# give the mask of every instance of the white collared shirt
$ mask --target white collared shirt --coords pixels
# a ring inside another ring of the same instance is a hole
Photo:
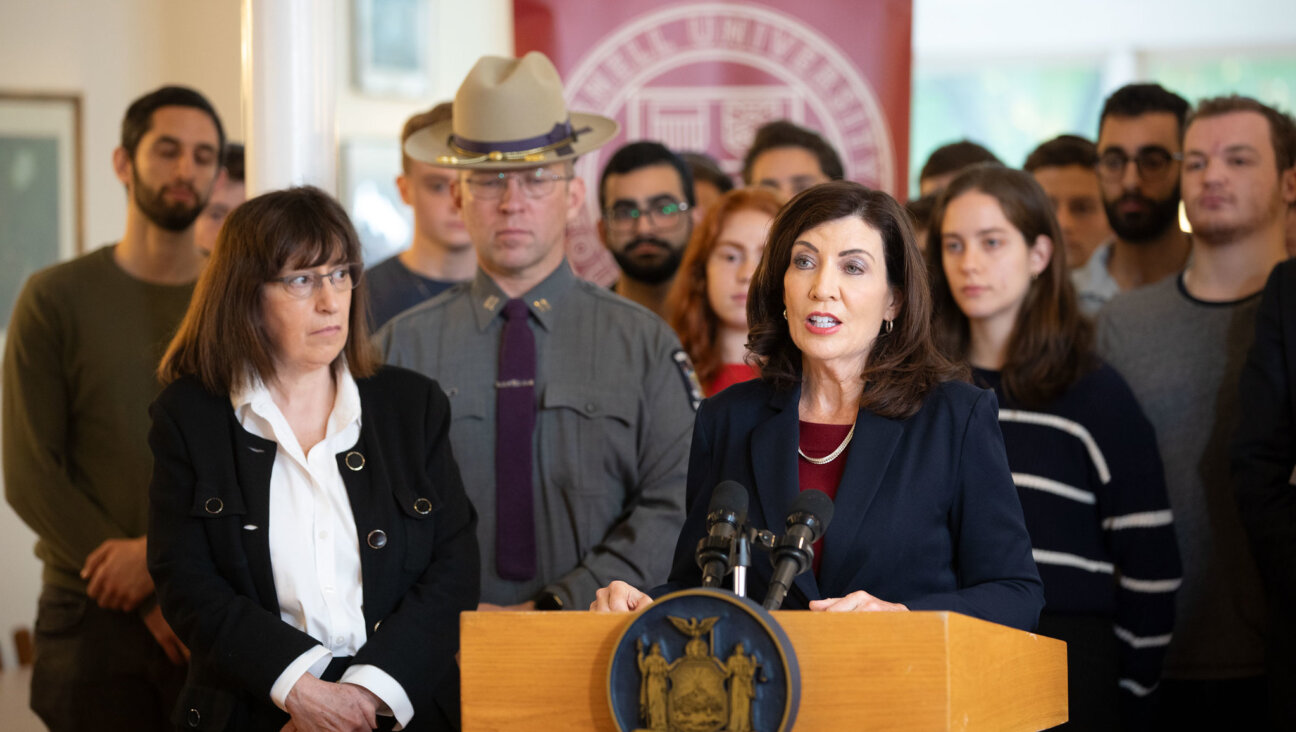
[[[324,438],[306,453],[266,386],[257,378],[231,397],[237,420],[247,432],[278,444],[270,481],[268,535],[272,572],[282,620],[320,642],[288,665],[271,688],[271,699],[283,710],[288,693],[305,672],[319,677],[333,657],[354,656],[366,640],[359,539],[349,497],[335,457],[355,445],[360,435],[361,407],[357,385],[347,369],[342,368],[337,378],[337,391]],[[394,678],[375,666],[360,664],[349,667],[340,681],[361,685],[379,697],[397,719],[399,730],[413,717],[413,708],[404,690]]]

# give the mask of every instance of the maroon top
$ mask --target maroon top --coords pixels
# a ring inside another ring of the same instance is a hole
[[[820,465],[812,463],[798,455],[798,477],[800,490],[817,489],[834,499],[843,474],[850,447],[848,446],[837,458],[830,462]],[[800,421],[799,447],[806,455],[817,459],[825,457],[839,447],[851,429],[853,425],[824,424]],[[813,569],[817,577],[823,551],[822,537],[814,546]]]

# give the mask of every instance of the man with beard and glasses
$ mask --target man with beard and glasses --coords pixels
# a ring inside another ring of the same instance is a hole
[[[1264,549],[1266,530],[1291,533],[1291,514],[1255,492],[1265,490],[1247,478],[1269,470],[1241,474],[1237,498],[1230,479],[1229,440],[1238,428],[1269,441],[1291,432],[1265,417],[1288,404],[1289,393],[1277,392],[1258,398],[1252,390],[1243,410],[1238,388],[1243,363],[1255,336],[1260,294],[1273,268],[1286,257],[1283,233],[1287,202],[1296,196],[1296,173],[1287,134],[1292,124],[1286,116],[1254,100],[1237,96],[1202,100],[1189,117],[1184,130],[1182,186],[1186,212],[1194,233],[1191,260],[1181,274],[1114,298],[1099,314],[1101,354],[1124,375],[1156,431],[1183,565],[1183,580],[1176,597],[1176,628],[1166,650],[1160,704],[1165,729],[1265,729],[1266,598],[1246,530],[1257,549]],[[1277,555],[1260,553],[1261,568],[1278,568],[1279,577],[1294,558],[1286,549]],[[1291,461],[1281,457],[1283,489],[1290,491]],[[1263,446],[1251,455],[1272,460],[1281,452]],[[1135,526],[1161,518],[1147,516],[1123,522]],[[1290,703],[1290,682],[1281,691],[1282,703]]]
[[[600,237],[619,265],[623,275],[613,288],[617,293],[651,310],[664,319],[668,316],[665,301],[693,229],[695,198],[691,171],[681,157],[657,142],[643,141],[628,144],[616,151],[605,167],[600,181],[599,202],[602,215],[598,223]]]
[[[1114,239],[1095,250],[1084,266],[1072,274],[1082,310],[1092,316],[1118,293],[1159,281],[1183,269],[1190,249],[1190,238],[1178,226],[1178,210],[1180,198],[1179,179],[1183,123],[1189,107],[1187,100],[1155,83],[1130,84],[1117,90],[1106,101],[1100,117],[1097,170],[1103,203]]]
[[[152,457],[148,445],[148,406],[160,392],[155,368],[185,311],[204,260],[194,244],[194,222],[205,206],[220,169],[225,134],[212,104],[194,89],[166,86],[137,99],[127,110],[112,165],[127,194],[126,229],[118,242],[31,275],[17,299],[8,331],[3,370],[3,467],[7,501],[38,536],[36,552],[45,565],[36,626],[36,654],[31,685],[31,706],[51,730],[161,730],[174,728],[169,718],[184,679],[186,651],[159,613],[144,556]]]

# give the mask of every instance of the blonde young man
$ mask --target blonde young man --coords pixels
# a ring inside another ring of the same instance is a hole
[[[371,267],[366,273],[369,295],[369,313],[374,329],[380,327],[397,314],[437,295],[459,282],[470,280],[476,269],[476,256],[450,190],[458,173],[453,169],[429,164],[412,158],[402,151],[402,173],[396,179],[401,198],[413,211],[414,232],[409,248]],[[416,132],[451,118],[452,103],[443,102],[429,110],[410,117],[403,127],[401,139],[402,145]]]

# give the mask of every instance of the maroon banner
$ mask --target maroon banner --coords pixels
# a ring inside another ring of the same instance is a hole
[[[743,156],[758,126],[780,117],[820,131],[842,156],[848,178],[902,197],[906,191],[910,94],[911,0],[765,0],[761,2],[675,2],[644,0],[632,3],[592,3],[587,0],[514,0],[516,55],[539,49],[552,59],[563,77],[570,109],[608,115],[622,124],[620,135],[602,149],[579,160],[576,171],[587,181],[591,204],[585,218],[569,227],[568,256],[579,275],[605,285],[617,278],[616,266],[596,236],[597,182],[606,159],[625,142],[656,139],[676,151],[707,151],[737,180]]]

